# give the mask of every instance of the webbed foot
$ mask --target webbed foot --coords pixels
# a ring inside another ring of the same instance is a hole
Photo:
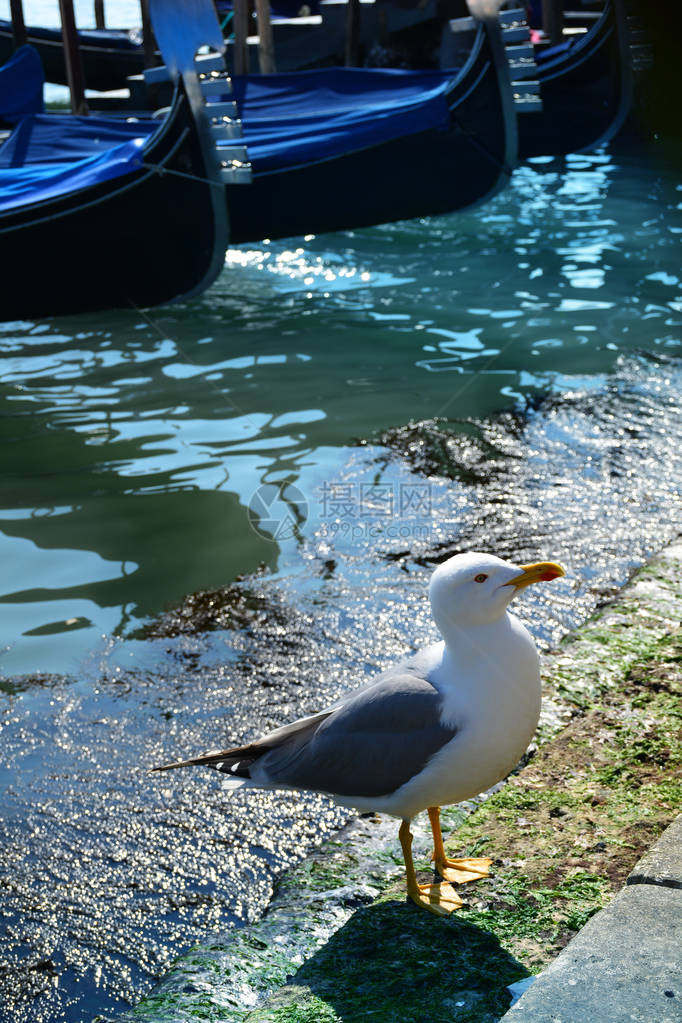
[[[434,855],[435,866],[439,874],[447,881],[458,883],[463,883],[484,878],[489,876],[489,868],[492,862],[492,858],[460,858],[438,857]]]
[[[421,908],[440,916],[447,916],[462,906],[463,902],[451,885],[446,882],[434,882],[436,883],[418,884],[413,888],[408,884],[408,895]]]

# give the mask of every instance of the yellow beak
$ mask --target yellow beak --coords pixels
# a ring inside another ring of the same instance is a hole
[[[512,579],[504,585],[513,585],[517,591],[531,584],[541,581],[548,581],[565,575],[565,571],[558,563],[552,562],[539,562],[523,566],[520,574]]]

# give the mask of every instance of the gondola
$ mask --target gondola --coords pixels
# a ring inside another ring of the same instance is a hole
[[[142,75],[145,65],[142,28],[88,28],[78,30],[78,39],[86,86],[90,89],[104,92],[126,88],[128,77]],[[26,26],[27,41],[36,51],[40,58],[47,82],[68,85],[64,55],[62,34],[60,27]],[[11,20],[0,19],[0,66],[9,61],[14,51],[14,32]],[[300,5],[294,0],[275,0],[272,9],[274,22],[292,19]],[[218,0],[216,5],[229,36],[232,2]],[[308,6],[317,13],[320,0],[308,0]],[[298,19],[303,24],[307,19]]]
[[[458,72],[411,72],[346,69],[229,79],[225,72],[214,70],[200,83],[188,73],[181,76],[172,108],[162,128],[154,131],[150,122],[135,122],[127,129],[134,137],[104,152],[127,159],[125,174],[40,203],[16,204],[0,212],[0,237],[14,255],[11,273],[5,276],[6,302],[13,316],[121,305],[150,305],[202,289],[218,272],[228,240],[232,243],[352,228],[457,210],[482,202],[506,184],[516,163],[516,121],[505,48],[495,12],[471,22],[466,58]],[[74,156],[100,161],[101,131],[94,119],[65,118],[60,140],[71,139]],[[0,164],[11,165],[15,152],[32,153],[22,139],[56,124],[54,116],[27,118],[0,150]],[[70,257],[47,269],[40,289],[34,287],[35,252],[51,252],[68,236]],[[187,92],[192,81],[211,101],[196,111]],[[237,184],[246,168],[247,153],[252,162],[253,180],[247,187]],[[211,187],[211,165],[222,167],[219,187]],[[214,138],[222,133],[226,137],[211,151]],[[243,146],[235,146],[234,136],[241,133]]]
[[[270,6],[278,70],[291,70],[326,64],[344,53],[347,14],[345,2],[312,0],[302,3],[296,0],[274,0]],[[129,87],[128,77],[142,75],[145,65],[142,30],[138,28],[90,28],[77,31],[86,87],[103,92]],[[380,35],[386,39],[427,22],[436,23],[437,0],[427,0],[424,4],[407,8],[363,3],[361,13],[361,42],[365,49]],[[66,85],[67,81],[61,29],[42,26],[28,26],[28,41],[40,55],[47,82]],[[226,59],[229,67],[232,61],[232,0],[219,0],[216,4],[227,42]],[[11,21],[0,19],[0,66],[9,59],[15,47]],[[257,47],[253,39],[249,45],[249,59],[254,70],[258,64]],[[253,18],[252,34],[257,35],[257,24]],[[299,16],[302,9],[310,13],[305,17]]]
[[[633,87],[627,21],[623,0],[606,0],[601,15],[585,33],[573,36],[555,47],[536,45],[532,54],[532,64],[527,68],[522,65],[515,70],[515,78],[522,80],[529,75],[538,80],[543,111],[519,120],[519,159],[543,155],[559,155],[593,149],[613,138],[623,125],[630,111]]]
[[[225,185],[233,243],[355,228],[404,219],[451,212],[485,201],[506,184],[516,163],[516,117],[509,81],[509,68],[496,8],[471,0],[470,8],[476,19],[468,32],[467,57],[459,71],[409,72],[390,70],[334,69],[232,79],[235,97],[242,118],[244,137],[253,169],[253,183],[240,193],[232,184]]]
[[[224,44],[209,0],[152,0],[155,32],[175,78],[175,97],[166,118],[158,122],[43,114],[25,117],[0,147],[0,241],[3,271],[0,280],[0,317],[5,320],[124,306],[150,306],[197,293],[210,284],[224,264],[229,229],[223,188],[226,177],[245,174],[243,163],[231,161],[229,149],[216,153],[216,111],[224,108],[207,103],[193,58],[198,48],[205,43],[220,51]],[[211,17],[202,19],[196,13],[203,5]],[[219,54],[209,60],[225,67]]]

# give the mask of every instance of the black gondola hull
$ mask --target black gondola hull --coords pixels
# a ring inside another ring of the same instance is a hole
[[[248,188],[226,185],[230,224],[230,241],[235,243],[352,229],[405,219],[448,213],[483,202],[506,185],[516,162],[516,119],[506,85],[506,58],[494,35],[488,33],[477,57],[465,77],[455,80],[448,98],[449,124],[442,130],[432,129],[323,161],[269,173],[260,173],[255,162],[253,181]]]
[[[632,86],[621,0],[607,0],[604,16],[590,31],[581,44],[570,48],[564,56],[546,63],[538,59],[537,70],[543,110],[519,117],[519,159],[543,155],[563,155],[592,149],[610,140],[622,126],[628,114],[632,99]]]
[[[180,91],[164,128],[142,152],[144,164],[141,170],[52,201],[20,208],[0,216],[0,244],[3,250],[3,271],[0,280],[0,316],[6,320],[119,307],[152,306],[198,291],[215,277],[217,256],[224,251],[227,236],[215,214],[216,202],[212,192],[223,187],[207,181],[205,164],[186,96]]]

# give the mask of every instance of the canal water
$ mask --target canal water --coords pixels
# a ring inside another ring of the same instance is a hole
[[[435,635],[424,596],[429,573],[438,560],[461,549],[485,549],[516,560],[555,559],[565,563],[568,576],[520,598],[517,610],[546,650],[624,583],[632,569],[679,532],[682,477],[682,297],[680,248],[682,189],[678,172],[651,153],[619,145],[596,155],[534,160],[516,171],[509,189],[478,211],[334,235],[229,250],[219,281],[198,300],[144,313],[133,310],[0,325],[0,435],[3,481],[0,503],[0,849],[0,1021],[52,1023],[115,1015],[146,991],[179,952],[264,912],[279,874],[347,819],[347,813],[317,795],[256,793],[227,796],[211,771],[149,776],[147,768],[168,758],[251,738],[268,727],[322,706]],[[55,254],[36,256],[36,287]]]

